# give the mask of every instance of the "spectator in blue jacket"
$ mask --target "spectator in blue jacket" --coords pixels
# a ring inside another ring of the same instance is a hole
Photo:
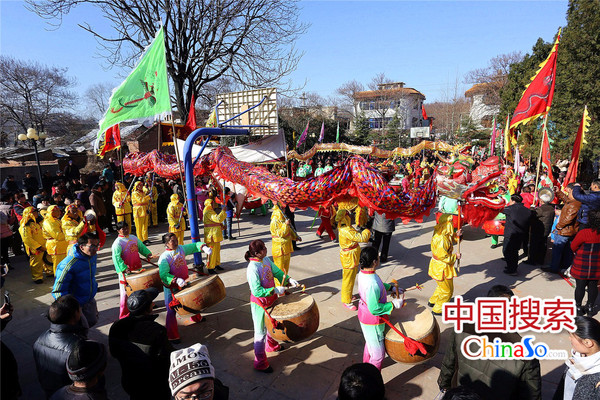
[[[52,290],[52,294],[55,299],[68,294],[73,295],[78,301],[81,306],[83,314],[87,320],[89,328],[93,326],[98,322],[98,312],[96,302],[94,298],[97,292],[98,286],[95,276],[96,275],[97,253],[99,245],[99,237],[94,233],[88,232],[79,237],[77,244],[70,249],[65,259],[57,266],[55,283]]]
[[[600,210],[600,179],[592,181],[590,188],[590,192],[586,194],[579,184],[575,184],[572,194],[575,199],[581,203],[578,218],[579,226],[579,230],[587,228],[589,223],[588,216],[590,211],[595,211]]]

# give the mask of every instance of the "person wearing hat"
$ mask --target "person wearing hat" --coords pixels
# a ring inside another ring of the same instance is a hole
[[[134,190],[132,194],[133,212],[133,216],[136,228],[136,232],[137,236],[143,243],[147,245],[150,243],[148,239],[148,223],[149,217],[148,212],[148,208],[151,201],[150,196],[143,192],[143,182],[139,181],[134,184]]]
[[[186,211],[183,205],[179,200],[179,194],[172,194],[170,198],[170,202],[167,208],[167,218],[169,226],[169,233],[174,233],[177,237],[179,244],[183,245],[184,234],[186,229],[186,225],[184,216]]]
[[[503,249],[503,253],[506,263],[506,268],[502,271],[506,274],[513,276],[517,276],[518,258],[519,249],[523,246],[525,239],[528,235],[532,216],[531,210],[523,205],[523,198],[519,195],[512,195],[511,200],[502,212],[506,215],[506,222],[504,230]]]
[[[428,306],[433,307],[432,312],[435,315],[441,315],[443,304],[449,301],[453,294],[453,278],[458,276],[454,265],[457,260],[461,258],[461,253],[453,254],[453,248],[454,242],[458,242],[462,234],[462,230],[454,231],[453,220],[452,214],[442,214],[434,228],[431,244],[432,258],[429,264],[428,275],[437,282],[437,286],[434,292],[428,301]]]
[[[161,238],[167,249],[160,256],[158,261],[160,277],[164,287],[164,300],[167,311],[166,320],[166,326],[169,340],[173,341],[173,343],[179,343],[180,339],[175,311],[176,304],[173,304],[173,292],[186,286],[189,281],[189,274],[185,256],[202,251],[206,254],[210,256],[213,250],[204,242],[196,242],[185,245],[179,245],[176,233],[167,233]],[[199,322],[203,321],[201,314],[196,314],[190,318],[194,322]]]
[[[26,251],[29,256],[29,260],[31,271],[33,281],[37,284],[43,284],[44,272],[49,277],[53,277],[52,263],[44,260],[44,255],[46,251],[46,241],[43,235],[42,227],[39,223],[43,221],[39,218],[38,210],[32,207],[27,207],[23,212],[22,218],[20,222],[19,232],[25,246]]]
[[[102,378],[107,365],[107,354],[104,344],[90,340],[77,342],[68,358],[66,364],[68,373],[72,383],[59,389],[49,400],[73,400],[77,399],[86,400],[108,400],[107,393]]]
[[[47,253],[52,257],[53,265],[53,272],[55,275],[58,264],[66,257],[68,243],[62,230],[61,215],[61,211],[57,205],[51,205],[48,209],[42,225],[42,229],[43,235],[46,240]]]
[[[372,233],[368,228],[359,233],[352,225],[350,217],[347,210],[343,209],[339,209],[336,214],[335,218],[338,228],[338,237],[340,249],[340,256],[342,267],[342,274],[341,301],[348,310],[356,311],[357,307],[352,303],[353,299],[352,294],[359,263],[361,249],[358,243],[367,243]]]
[[[130,227],[132,223],[131,218],[132,213],[131,196],[124,184],[120,182],[115,182],[115,192],[113,193],[112,202],[114,206],[117,218],[117,222],[125,220]]]
[[[80,210],[78,210],[76,204],[70,204],[66,207],[64,216],[62,218],[62,228],[66,238],[68,244],[67,252],[77,243],[77,239],[84,233],[86,222]]]
[[[226,218],[226,211],[224,206],[219,214],[216,213],[213,208],[213,200],[209,198],[205,202],[205,206],[203,212],[204,240],[206,243],[212,250],[207,267],[208,272],[211,274],[217,274],[216,270],[221,270],[225,269],[220,266],[220,242],[223,241],[222,227],[222,223]]]
[[[229,388],[223,385],[220,380],[215,377],[215,370],[211,362],[207,347],[197,343],[190,347],[172,352],[169,371],[169,383],[172,395],[175,400],[193,399],[212,400],[227,400],[229,397]]]
[[[120,305],[119,314],[120,319],[127,317],[129,313],[127,306],[128,299],[126,290],[127,282],[127,275],[133,273],[141,272],[142,267],[140,254],[149,261],[153,258],[152,252],[145,246],[141,240],[134,235],[130,234],[130,228],[125,221],[119,221],[117,225],[118,236],[113,243],[111,248],[112,256],[112,260],[119,278]]]
[[[170,354],[174,349],[168,339],[166,328],[155,321],[158,315],[152,311],[155,305],[154,301],[159,293],[158,289],[152,287],[147,289],[135,291],[127,300],[128,316],[115,322],[110,328],[108,336],[109,350],[112,356],[118,360],[122,371],[121,384],[132,400],[141,399],[168,399],[170,395],[168,376]]]

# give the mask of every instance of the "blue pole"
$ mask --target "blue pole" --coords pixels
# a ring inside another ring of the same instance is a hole
[[[248,129],[234,129],[208,128],[204,127],[193,131],[187,138],[184,145],[183,159],[186,185],[186,200],[188,205],[190,228],[191,238],[194,243],[200,241],[200,236],[198,220],[198,210],[196,202],[194,177],[193,172],[192,150],[194,142],[201,136],[206,136],[209,138],[213,136],[224,136],[247,135]],[[202,264],[202,257],[201,253],[194,253],[194,262],[197,266]],[[198,160],[208,142],[208,138],[203,145],[197,159]]]

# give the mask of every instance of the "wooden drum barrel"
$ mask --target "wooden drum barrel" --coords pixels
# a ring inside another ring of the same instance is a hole
[[[484,222],[483,227],[484,230],[487,234],[492,235],[498,235],[500,236],[504,234],[504,232],[505,220],[489,220]]]
[[[274,329],[270,319],[265,314],[265,322],[269,335],[275,339],[281,341],[289,341],[294,342],[309,338],[316,332],[319,326],[319,311],[316,303],[313,297],[307,294],[301,293],[295,293],[290,295],[286,295],[278,298],[272,306],[266,309],[273,319],[282,324],[282,329]]]
[[[180,291],[174,294],[175,298],[181,303],[182,307],[177,307],[176,312],[181,316],[186,316],[195,315],[199,313],[203,310],[220,302],[225,299],[226,295],[225,287],[221,279],[216,275],[209,276],[200,278],[191,282],[191,284]]]
[[[138,290],[149,289],[147,288],[154,287],[160,291],[163,287],[160,277],[158,268],[151,268],[139,273],[130,273],[126,278],[128,285],[126,285],[125,289],[128,296],[134,292]]]
[[[440,330],[437,322],[429,309],[417,303],[407,303],[406,306],[397,311],[393,312],[391,316],[391,322],[399,321],[393,324],[399,331],[410,338],[422,343],[427,351],[426,356],[418,352],[413,356],[409,354],[405,348],[404,343],[404,339],[390,328],[385,337],[385,345],[387,353],[394,361],[404,363],[418,363],[433,357],[436,353],[439,346],[440,338]]]

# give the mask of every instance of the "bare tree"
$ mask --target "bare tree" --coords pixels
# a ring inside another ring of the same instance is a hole
[[[114,30],[110,33],[102,33],[88,23],[81,23],[81,27],[95,36],[106,54],[108,64],[127,65],[131,66],[154,37],[161,20],[164,24],[167,68],[173,83],[176,107],[185,121],[192,93],[198,98],[208,84],[220,78],[228,78],[248,88],[271,86],[281,82],[296,67],[301,55],[293,46],[296,39],[306,30],[308,26],[298,21],[298,8],[295,1],[281,0],[118,0],[111,1],[98,0],[27,0],[29,8],[42,17],[60,24],[63,17],[79,4],[90,4],[96,7],[105,19],[109,20]]]
[[[10,57],[0,56],[0,107],[2,111],[2,116],[4,127],[11,126],[15,137],[20,133],[24,133],[27,128],[34,125],[41,129],[46,129],[52,135],[51,122],[55,114],[73,109],[77,101],[76,95],[70,90],[75,84],[74,80],[66,75],[67,68],[49,67],[33,62],[18,60]]]
[[[114,85],[105,82],[92,85],[85,91],[84,98],[89,102],[86,102],[86,110],[90,116],[96,119],[101,119],[106,111]]]
[[[487,99],[486,103],[493,104],[501,104],[500,92],[508,80],[508,74],[510,71],[510,66],[515,63],[523,61],[523,55],[521,51],[498,55],[492,58],[486,67],[473,70],[467,73],[465,77],[465,83],[474,84],[481,84],[485,85]]]
[[[355,99],[355,93],[361,92],[365,90],[364,85],[356,80],[352,80],[345,83],[340,86],[335,92],[342,97],[341,107],[353,115],[357,114]]]
[[[392,80],[386,77],[385,73],[378,73],[373,77],[371,81],[368,85],[369,90],[379,90],[381,86],[388,83],[392,83]]]

